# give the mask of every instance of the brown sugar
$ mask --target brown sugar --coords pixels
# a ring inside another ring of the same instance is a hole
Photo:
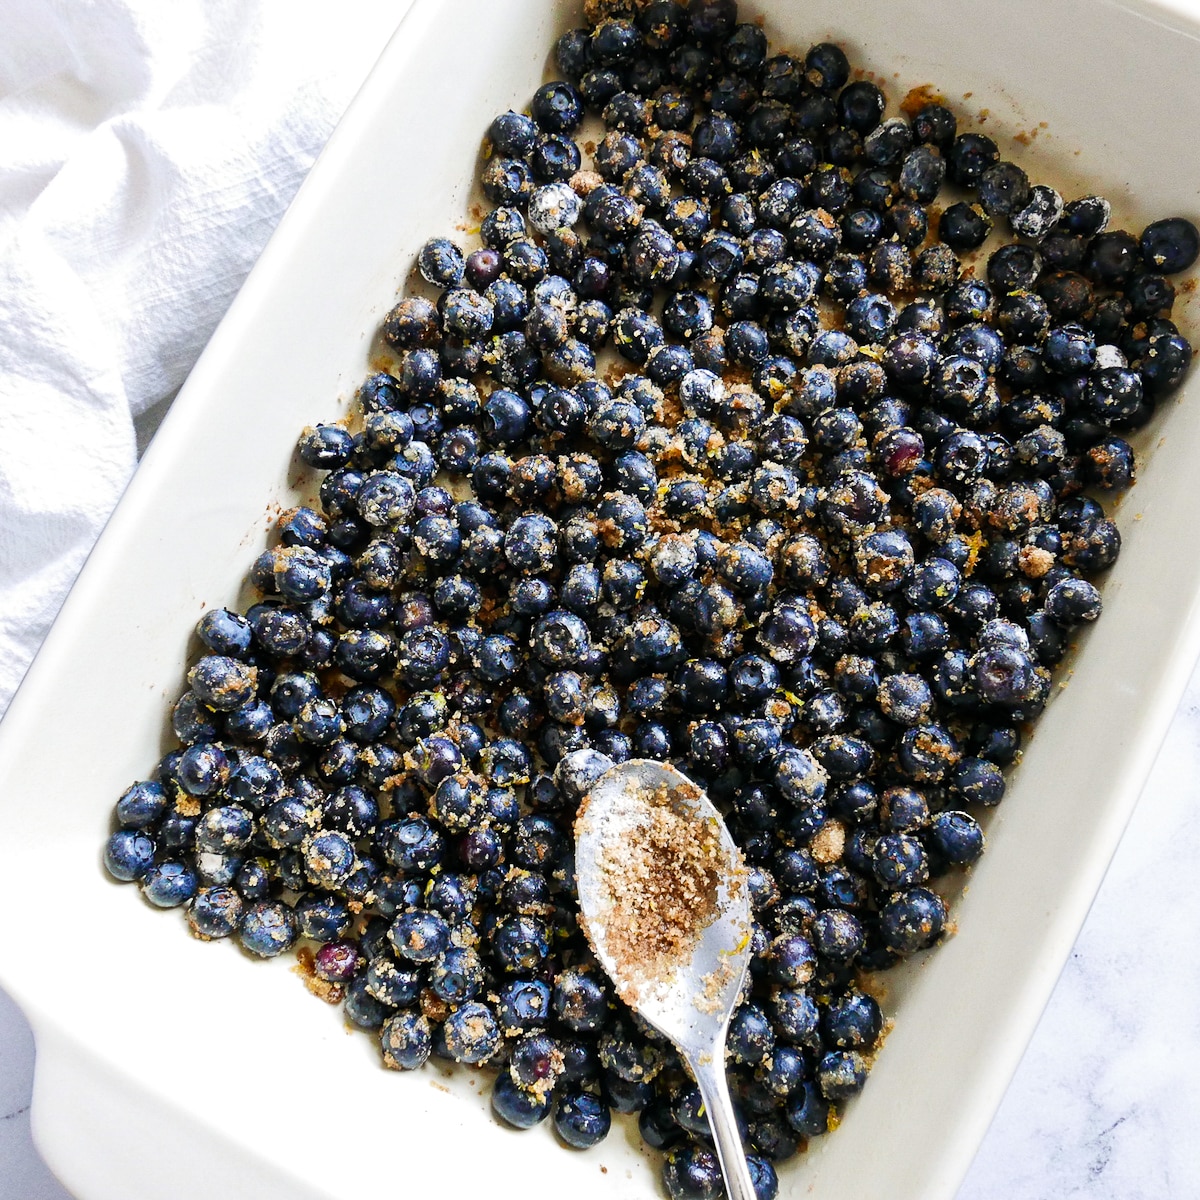
[[[615,977],[619,992],[632,993],[640,986],[668,981],[689,960],[704,931],[718,914],[723,857],[717,821],[697,815],[689,801],[697,795],[693,787],[659,787],[648,794],[644,812],[624,837],[607,839],[597,864],[604,894],[599,910],[604,926],[605,947],[615,964]]]

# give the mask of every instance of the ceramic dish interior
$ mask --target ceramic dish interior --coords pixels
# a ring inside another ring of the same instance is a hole
[[[163,752],[168,707],[181,690],[191,627],[206,606],[231,603],[277,509],[296,502],[295,437],[303,425],[338,414],[367,370],[375,331],[422,241],[465,220],[481,135],[495,112],[525,105],[547,68],[555,36],[579,20],[574,4],[521,0],[418,0],[293,205],[161,428],[0,730],[0,976],[31,1018],[39,1044],[34,1133],[51,1166],[80,1198],[255,1196],[256,1200],[349,1200],[404,1186],[505,1200],[543,1189],[583,1200],[658,1196],[658,1160],[624,1122],[592,1153],[564,1151],[546,1128],[517,1135],[489,1117],[484,1078],[431,1068],[407,1076],[384,1071],[370,1037],[346,1032],[339,1012],[312,999],[284,961],[255,965],[230,945],[202,945],[186,936],[180,916],[158,914],[104,877],[99,854],[113,800]],[[1138,438],[1142,478],[1116,513],[1126,548],[1105,592],[1106,614],[1073,662],[990,826],[991,846],[954,911],[958,934],[891,976],[888,1006],[895,1023],[868,1085],[836,1133],[782,1170],[783,1195],[927,1200],[952,1196],[1051,990],[1156,752],[1198,647],[1200,384],[1195,378]],[[905,8],[853,0],[743,5],[782,49],[835,39],[899,101],[910,88],[930,83],[1040,179],[1110,196],[1118,223],[1136,229],[1159,215],[1195,215],[1200,169],[1191,149],[1200,119],[1200,24],[1172,7],[1079,0],[931,0]],[[1195,337],[1194,308],[1181,303],[1180,322]]]

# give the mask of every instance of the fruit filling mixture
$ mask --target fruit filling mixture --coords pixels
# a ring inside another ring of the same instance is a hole
[[[286,512],[250,577],[261,598],[246,611],[209,610],[173,723],[180,745],[120,798],[105,862],[157,907],[181,907],[199,939],[234,938],[253,956],[299,951],[311,985],[378,1041],[387,1067],[416,1070],[431,1056],[490,1067],[496,1116],[521,1129],[548,1119],[570,1147],[592,1147],[609,1133],[612,1111],[635,1115],[674,1200],[714,1198],[722,1187],[698,1093],[673,1051],[615,998],[577,923],[570,834],[581,798],[611,763],[640,757],[674,762],[720,807],[749,864],[755,921],[749,985],[728,1032],[728,1069],[760,1198],[775,1196],[778,1167],[828,1130],[865,1082],[884,1027],[876,974],[935,944],[947,929],[947,900],[984,848],[983,828],[1073,637],[1102,612],[1100,585],[1122,542],[1102,504],[1134,482],[1135,456],[1127,438],[1182,381],[1192,350],[1170,318],[1175,276],[1196,261],[1200,239],[1189,220],[1169,216],[1135,232],[1111,228],[1104,198],[1060,196],[932,98],[894,109],[833,43],[781,52],[727,0],[588,1],[588,23],[557,41],[557,78],[489,126],[479,183],[490,207],[468,246],[434,237],[418,253],[425,287],[400,299],[381,326],[383,353],[348,419],[304,430],[297,454],[322,475],[318,503]]]

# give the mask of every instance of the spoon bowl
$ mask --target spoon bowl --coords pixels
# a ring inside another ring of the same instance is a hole
[[[727,1026],[739,998],[751,955],[751,916],[745,864],[721,817],[703,790],[674,768],[655,760],[629,760],[608,770],[594,784],[581,805],[575,826],[577,883],[581,923],[596,954],[621,999],[678,1048],[700,1090],[731,1200],[753,1200],[755,1195],[730,1100],[724,1067]]]

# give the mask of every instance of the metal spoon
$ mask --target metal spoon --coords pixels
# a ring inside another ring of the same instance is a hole
[[[622,1000],[677,1046],[699,1086],[730,1200],[756,1200],[732,1105],[725,1073],[725,1037],[751,955],[751,922],[749,892],[743,859],[716,809],[703,791],[674,768],[653,760],[629,760],[610,769],[596,781],[582,803],[576,822],[576,872],[581,922],[595,952]],[[667,788],[675,811],[717,837],[719,865],[715,913],[709,913],[707,924],[696,923],[695,938],[651,980],[647,978],[627,935],[631,913],[622,911],[620,897],[613,894],[611,871],[615,856],[625,852],[649,819],[656,792],[660,799]]]

